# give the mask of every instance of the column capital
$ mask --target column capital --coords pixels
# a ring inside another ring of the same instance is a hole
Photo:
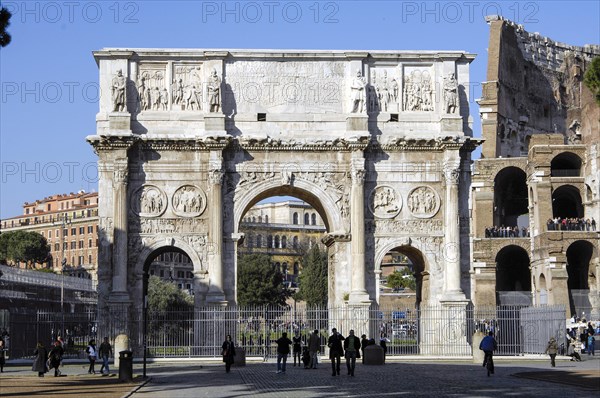
[[[446,184],[458,185],[460,179],[461,167],[460,160],[449,160],[443,163],[443,169],[444,177]]]
[[[211,185],[222,185],[225,173],[220,169],[210,169],[208,173],[208,178]]]
[[[113,171],[113,182],[119,183],[126,184],[128,180],[128,163],[127,159],[118,159],[114,162]]]
[[[365,178],[364,159],[352,159],[351,168],[350,172],[353,185],[364,185]]]

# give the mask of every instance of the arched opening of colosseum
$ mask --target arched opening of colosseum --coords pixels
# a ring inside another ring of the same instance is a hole
[[[520,169],[516,167],[508,167],[501,170],[496,176],[494,182],[494,226],[513,226],[525,227],[529,226],[528,209],[528,195],[526,179],[526,174]]]
[[[589,297],[590,285],[590,271],[589,273],[590,263],[595,251],[594,247],[590,242],[580,240],[572,243],[566,251],[568,280],[567,284],[569,292],[569,300],[571,315],[576,314],[580,317],[584,311],[588,315],[591,310],[591,306]]]
[[[579,191],[576,187],[569,185],[563,185],[552,192],[552,201],[553,217],[568,218],[582,218],[584,214],[581,196]]]
[[[246,206],[238,223],[238,233],[244,233],[244,239],[237,247],[237,256],[236,261],[239,265],[240,256],[252,254],[265,254],[270,257],[273,270],[281,272],[284,285],[294,290],[299,289],[300,277],[302,270],[302,257],[315,245],[319,245],[322,251],[328,250],[320,240],[330,230],[327,214],[320,200],[310,192],[296,187],[282,186],[258,193]],[[236,267],[238,274],[240,267]],[[236,274],[236,286],[238,286]]]
[[[546,283],[546,279],[544,275],[545,274],[541,274],[539,278],[539,304],[542,305],[547,305],[548,303],[548,293]]]
[[[510,245],[501,249],[496,256],[496,283],[497,301],[498,305],[523,304],[530,304],[531,296],[531,288],[530,259],[527,251],[520,247],[515,245]]]
[[[407,246],[399,246],[388,251],[384,256],[380,265],[381,273],[379,287],[379,304],[411,308],[420,304],[424,293],[427,287],[423,277],[425,269],[425,262],[421,251],[413,247]],[[388,276],[396,271],[404,274],[403,278],[406,279],[406,286],[395,289],[389,286]],[[409,286],[411,277],[414,282],[414,289]]]
[[[580,176],[582,162],[580,157],[574,153],[568,152],[563,152],[554,157],[551,162],[551,177],[576,177]]]

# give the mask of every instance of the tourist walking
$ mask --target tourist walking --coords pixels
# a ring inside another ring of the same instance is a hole
[[[494,332],[489,330],[488,336],[484,337],[480,343],[479,349],[484,351],[484,356],[483,367],[486,367],[490,361],[489,369],[489,373],[494,374],[493,355],[493,351],[497,350],[497,343],[494,337]]]
[[[99,356],[102,360],[102,365],[100,369],[100,374],[110,374],[109,365],[109,359],[113,354],[112,348],[109,342],[108,337],[104,337],[104,341],[101,344],[98,351]],[[103,373],[105,369],[106,373]]]
[[[97,356],[96,344],[95,340],[90,340],[89,343],[88,347],[86,349],[86,353],[88,354],[88,358],[90,365],[88,371],[89,374],[95,374],[95,363]]]
[[[343,349],[342,342],[345,338],[340,334],[338,333],[336,328],[332,328],[332,334],[328,340],[328,346],[330,350],[330,358],[332,366],[332,376],[340,375],[340,359],[344,352]]]
[[[294,366],[296,366],[296,358],[298,361],[298,366],[301,366],[302,343],[302,339],[298,332],[296,332],[294,337],[292,338],[293,342],[293,348]]]
[[[348,374],[353,377],[355,371],[356,359],[360,358],[360,354],[359,350],[361,346],[361,342],[358,337],[354,336],[354,330],[350,330],[349,335],[344,341],[344,346],[346,362]]]
[[[35,358],[32,367],[32,371],[38,372],[38,377],[44,377],[44,374],[48,371],[47,367],[47,363],[48,353],[42,342],[38,342],[34,351]]]
[[[287,358],[290,352],[290,346],[292,342],[287,336],[287,332],[283,332],[281,337],[276,341],[277,345],[277,373],[286,373],[286,366]]]
[[[62,359],[63,353],[64,355],[64,350],[59,340],[57,340],[54,344],[48,355],[48,361],[50,365],[50,369],[54,369],[54,376],[56,377],[60,376],[61,373],[59,369]]]
[[[555,368],[555,360],[558,350],[558,345],[556,339],[552,336],[549,341],[545,350],[545,353],[548,353],[550,357],[551,361],[551,366]]]
[[[229,373],[232,365],[234,361],[235,351],[235,346],[232,340],[231,335],[227,335],[225,340],[222,345],[222,351],[223,361],[226,365],[226,372]]]
[[[318,358],[318,354],[320,351],[320,346],[321,342],[320,339],[319,332],[316,328],[313,333],[309,336],[308,347],[310,358],[310,368],[317,369]]]

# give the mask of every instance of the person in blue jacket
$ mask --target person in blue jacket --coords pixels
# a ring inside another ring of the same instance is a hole
[[[497,343],[494,337],[494,332],[490,331],[487,336],[483,338],[480,344],[479,349],[484,351],[485,354],[483,364],[484,368],[487,364],[488,359],[492,360],[493,356],[493,351],[497,350]],[[492,365],[491,374],[494,370]],[[493,360],[492,363],[493,365]]]

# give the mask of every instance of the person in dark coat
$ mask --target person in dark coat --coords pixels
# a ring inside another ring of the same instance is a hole
[[[366,335],[364,333],[361,337],[361,345],[362,361],[363,365],[364,363],[364,357],[365,349],[369,344],[369,342]]]
[[[3,369],[5,365],[5,354],[6,348],[4,340],[2,335],[2,337],[0,337],[0,373],[3,372]]]
[[[344,341],[344,346],[346,362],[348,371],[348,375],[354,376],[355,366],[357,358],[360,358],[360,352],[359,352],[361,345],[359,338],[354,335],[354,330],[350,330],[349,335]]]
[[[234,361],[235,351],[235,346],[232,340],[231,335],[227,335],[225,340],[222,345],[222,349],[223,361],[226,365],[226,372],[229,373],[232,365]]]
[[[48,353],[42,342],[38,342],[35,350],[34,351],[35,359],[32,366],[32,371],[37,371],[39,377],[44,377],[44,374],[48,371],[46,363],[48,357]]]
[[[332,367],[332,376],[340,375],[340,359],[344,352],[342,344],[344,337],[338,333],[336,328],[332,328],[332,334],[328,340],[328,346],[330,350],[330,356]]]
[[[302,341],[302,339],[298,332],[296,332],[292,339],[293,343],[293,348],[294,366],[296,366],[296,358],[298,361],[298,366],[302,365],[301,364]]]
[[[287,332],[283,332],[281,337],[276,341],[277,345],[277,373],[286,373],[286,366],[287,358],[290,352],[290,346],[292,342],[287,336]]]
[[[60,342],[57,340],[51,350],[48,356],[50,365],[50,369],[54,369],[54,377],[58,377],[61,373],[59,369],[64,351]]]

